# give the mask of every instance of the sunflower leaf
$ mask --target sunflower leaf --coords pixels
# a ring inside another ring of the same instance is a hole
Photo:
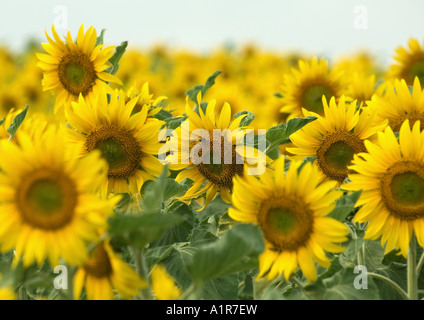
[[[193,87],[193,88],[186,91],[186,95],[188,95],[191,100],[197,104],[197,96],[200,91],[201,93],[203,98],[209,88],[213,86],[215,82],[216,77],[223,72],[219,71],[216,71],[207,79],[204,85],[197,85]]]
[[[336,207],[330,212],[329,217],[331,217],[337,220],[342,221],[351,213],[353,213],[355,209],[355,205],[360,196],[361,192],[361,190],[359,190],[343,196],[336,201]]]
[[[30,106],[26,105],[25,109],[20,113],[15,116],[11,124],[8,128],[7,131],[9,134],[10,135],[9,140],[10,140],[13,138],[17,131],[20,126],[24,120],[28,111],[29,107]]]
[[[118,71],[119,66],[119,62],[125,52],[128,45],[128,41],[124,41],[120,45],[116,47],[114,55],[109,59],[109,61],[111,64],[111,66],[105,70],[107,72],[113,75]]]
[[[4,118],[0,120],[0,125],[4,125],[3,124],[5,120],[5,118]]]
[[[255,116],[252,112],[244,110],[244,111],[239,112],[234,115],[234,118],[237,118],[243,115],[247,114],[241,121],[239,126],[242,127],[247,126],[254,120]]]
[[[217,278],[245,270],[256,268],[258,263],[257,259],[259,254],[264,250],[264,243],[262,234],[259,228],[251,224],[241,224],[235,226],[228,231],[218,240],[200,246],[190,262],[187,266],[189,274],[194,282],[200,285],[211,279]]]
[[[102,29],[100,34],[97,38],[96,42],[96,46],[101,45],[104,43],[104,36],[106,29]]]
[[[169,170],[168,166],[164,166],[163,170],[159,177],[154,181],[150,181],[146,183],[143,189],[143,197],[140,201],[139,204],[141,208],[143,213],[156,213],[160,212],[162,208],[162,204],[164,200],[164,194],[167,187],[167,178]]]

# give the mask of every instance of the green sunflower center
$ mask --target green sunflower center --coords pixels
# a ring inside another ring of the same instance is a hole
[[[422,163],[410,161],[402,161],[396,163],[389,168],[383,177],[381,185],[382,197],[386,207],[392,214],[401,219],[406,220],[413,220],[419,218],[424,217],[424,166]]]
[[[109,178],[126,179],[134,175],[140,164],[142,157],[142,152],[139,144],[133,134],[133,132],[111,125],[105,125],[90,132],[86,137],[85,148],[87,152],[97,149],[101,151],[102,155],[109,165],[109,169],[108,174]]]
[[[343,182],[350,172],[348,168],[355,154],[362,152],[366,152],[366,149],[362,140],[353,133],[345,131],[337,131],[323,138],[321,144],[317,150],[317,163],[321,170],[331,179]]]
[[[113,271],[110,259],[104,247],[104,243],[101,243],[93,250],[88,260],[85,262],[84,267],[85,271],[90,275],[96,278],[103,278],[107,277],[111,275]]]
[[[273,245],[274,249],[280,251],[284,250],[295,251],[306,244],[310,237],[313,231],[313,213],[307,204],[305,204],[301,198],[294,198],[283,194],[282,196],[277,198],[273,197],[263,202],[261,206],[258,218],[259,223],[266,239]]]
[[[58,68],[58,76],[60,81],[63,86],[71,95],[77,96],[81,93],[84,97],[89,93],[97,78],[96,71],[93,63],[87,55],[81,52],[74,53],[70,53],[64,56],[59,63]]]
[[[34,227],[48,230],[52,230],[62,228],[72,220],[77,202],[77,191],[74,182],[67,176],[62,173],[47,169],[39,169],[39,170],[29,173],[22,182],[17,189],[17,202],[19,211],[24,221]]]
[[[421,57],[421,59],[415,61],[411,64],[407,70],[406,75],[406,80],[408,84],[412,85],[415,77],[418,77],[421,84],[424,83],[424,57]]]
[[[322,101],[322,96],[324,95],[328,101],[333,95],[333,91],[326,85],[318,84],[314,84],[309,86],[303,91],[302,98],[302,107],[303,107],[310,111],[320,114],[324,113]]]

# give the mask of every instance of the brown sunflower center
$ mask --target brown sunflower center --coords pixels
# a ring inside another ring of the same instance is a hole
[[[89,93],[97,78],[95,69],[93,63],[87,55],[81,52],[77,52],[75,53],[69,53],[63,57],[59,63],[58,70],[58,76],[61,83],[66,90],[71,94],[75,96],[79,96],[80,92],[84,97]]]
[[[366,152],[364,142],[351,132],[343,131],[337,131],[325,137],[317,150],[317,163],[321,170],[331,179],[343,182],[350,172],[348,166],[350,165],[354,155],[360,152]]]
[[[310,237],[313,231],[313,211],[299,198],[295,198],[283,195],[280,197],[275,197],[268,199],[262,203],[258,217],[259,223],[265,237],[273,246],[275,250],[280,251],[286,250],[291,251],[295,251],[306,244]]]
[[[51,169],[43,168],[30,173],[23,179],[16,192],[18,209],[24,221],[34,227],[47,230],[53,230],[62,228],[71,222],[77,205],[77,191],[74,183],[66,174]]]
[[[392,165],[385,173],[381,182],[381,192],[384,203],[389,212],[398,218],[404,220],[413,220],[424,217],[424,166],[422,163],[410,161],[400,161]]]
[[[401,116],[396,118],[390,119],[389,124],[391,128],[392,128],[394,132],[399,132],[402,125],[404,121],[408,119],[411,126],[413,126],[414,125],[416,121],[420,121],[420,131],[424,130],[424,111],[422,112],[415,110],[416,111],[408,112],[404,112]]]
[[[111,125],[106,125],[92,131],[87,135],[85,143],[85,148],[87,152],[97,149],[101,151],[103,158],[108,162],[109,166],[108,176],[111,178],[124,179],[133,176],[140,164],[142,153],[141,149],[137,141],[131,132],[121,128]]]
[[[313,84],[305,87],[301,95],[301,103],[302,107],[310,111],[320,114],[324,113],[322,101],[322,96],[324,95],[328,101],[334,94],[332,88],[326,84]]]
[[[97,278],[104,278],[110,276],[112,273],[112,266],[108,255],[104,247],[103,242],[94,248],[88,260],[85,262],[84,267],[85,271],[90,275]]]
[[[218,186],[223,187],[232,188],[233,184],[232,179],[236,174],[242,176],[243,174],[243,162],[240,155],[236,152],[236,146],[229,143],[230,147],[229,149],[225,144],[224,137],[212,137],[209,144],[201,141],[194,146],[193,151],[198,153],[199,158],[202,158],[203,151],[209,155],[209,163],[204,163],[202,162],[196,165],[199,172],[209,181]],[[214,148],[214,139],[216,144],[220,144],[217,139],[221,139],[221,147],[219,152],[219,147]],[[231,152],[231,159],[229,158],[228,153]]]

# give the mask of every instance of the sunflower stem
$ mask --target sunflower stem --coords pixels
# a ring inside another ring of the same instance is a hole
[[[133,247],[133,251],[136,265],[136,269],[141,278],[147,282],[148,286],[145,288],[141,289],[141,295],[144,301],[145,300],[151,300],[152,296],[150,290],[150,282],[148,276],[148,272],[147,265],[144,254],[144,249],[134,248]]]
[[[416,271],[418,277],[424,264],[424,252],[423,252],[417,265],[417,268]]]
[[[196,290],[197,289],[196,285],[192,284],[187,288],[188,289],[184,291],[179,298],[179,300],[188,300],[188,299]]]
[[[407,259],[407,273],[408,295],[410,300],[418,300],[418,292],[417,279],[418,281],[417,272],[417,265],[416,261],[417,257],[416,246],[416,240],[414,235],[413,235],[409,244],[409,247]]]
[[[401,295],[404,300],[408,300],[409,299],[409,295],[396,283],[390,279],[380,274],[369,272],[368,271],[368,275],[385,282],[391,286],[392,286],[393,289]]]

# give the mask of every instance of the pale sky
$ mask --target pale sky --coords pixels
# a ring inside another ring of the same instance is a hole
[[[295,1],[271,0],[153,0],[146,1],[124,0],[117,1],[107,0],[100,1],[88,0],[46,0],[40,1],[26,0],[2,1],[0,12],[0,43],[8,45],[17,50],[23,47],[26,40],[32,37],[41,41],[45,41],[44,31],[45,27],[51,33],[51,26],[55,21],[64,22],[75,36],[82,22],[88,27],[92,25],[98,30],[107,29],[105,39],[107,44],[118,44],[124,40],[128,40],[131,46],[150,47],[155,43],[169,44],[171,47],[207,51],[227,42],[238,44],[253,42],[265,49],[286,50],[296,49],[311,54],[333,56],[354,53],[361,49],[367,49],[385,62],[390,61],[395,48],[400,45],[406,45],[409,36],[424,40],[424,0],[299,0]],[[62,35],[66,29],[57,28]]]

